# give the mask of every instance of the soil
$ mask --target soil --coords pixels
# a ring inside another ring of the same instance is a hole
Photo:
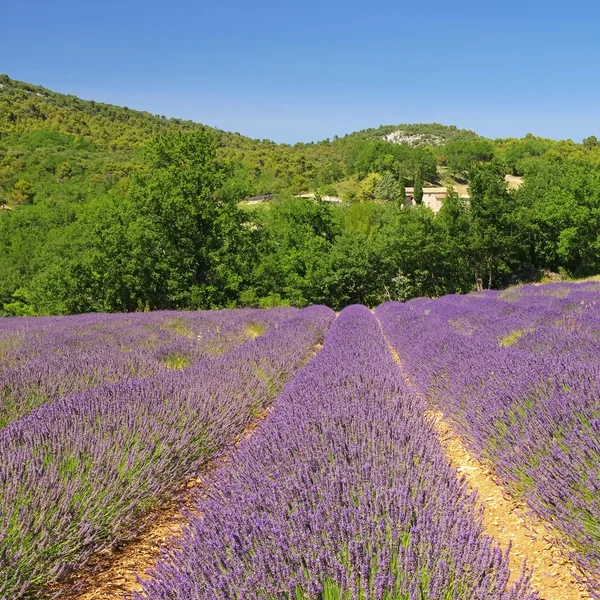
[[[522,186],[524,182],[524,178],[521,176],[516,176],[508,174],[504,177],[508,185],[508,188],[512,190],[514,189],[518,189]]]

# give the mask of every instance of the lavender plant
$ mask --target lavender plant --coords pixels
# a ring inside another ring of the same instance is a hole
[[[92,553],[129,536],[143,524],[143,515],[167,492],[197,471],[205,462],[227,446],[254,417],[270,404],[287,379],[311,356],[335,315],[327,307],[312,307],[300,311],[262,335],[217,358],[200,360],[183,371],[163,371],[153,376],[102,386],[45,405],[0,430],[0,598],[41,597],[40,589],[82,564]]]
[[[184,369],[199,360],[221,354],[269,329],[294,314],[295,309],[283,308],[268,311],[251,309],[186,313],[166,312],[111,315],[85,315],[73,317],[29,318],[4,319],[0,321],[0,428],[47,402],[101,385],[149,376],[172,369]]]
[[[552,524],[575,553],[574,557],[585,573],[591,593],[600,598],[600,377],[599,364],[600,318],[599,285],[562,283],[463,296],[450,296],[437,300],[415,300],[406,304],[390,303],[380,306],[376,312],[388,337],[402,358],[404,369],[427,399],[442,410],[457,432],[463,436],[472,452],[487,462],[506,485],[523,498],[535,512]]]
[[[346,307],[329,331],[323,349],[288,385],[276,401],[271,417],[248,439],[243,442],[230,464],[217,471],[210,482],[208,495],[198,495],[194,513],[182,539],[166,552],[135,600],[309,600],[424,600],[474,599],[531,600],[535,597],[524,575],[510,586],[508,557],[483,534],[480,509],[444,455],[431,424],[424,418],[425,404],[407,387],[391,356],[376,319],[364,306]]]

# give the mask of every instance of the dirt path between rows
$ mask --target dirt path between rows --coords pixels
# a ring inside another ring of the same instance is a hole
[[[492,473],[482,464],[471,456],[463,444],[461,438],[455,434],[444,420],[441,411],[433,411],[429,414],[447,454],[458,473],[464,476],[470,488],[477,491],[480,502],[484,509],[484,531],[496,540],[504,550],[511,544],[510,565],[512,582],[519,577],[524,558],[528,566],[533,569],[532,585],[544,600],[587,600],[591,597],[586,591],[584,586],[578,583],[572,572],[577,569],[575,564],[567,558],[557,540],[557,535],[540,519],[531,513],[524,503],[514,498],[500,485],[495,482]]]
[[[230,450],[225,452],[206,464],[202,469],[202,477],[195,477],[186,482],[168,498],[164,499],[160,506],[144,519],[146,524],[132,540],[96,554],[80,569],[58,584],[46,589],[45,593],[54,600],[121,600],[131,596],[132,592],[143,590],[137,578],[144,580],[149,578],[147,571],[154,567],[164,547],[176,545],[188,520],[189,513],[194,511],[194,500],[206,485],[204,482],[212,472],[228,463],[231,455],[243,440],[252,435],[256,428],[271,414],[274,402],[264,410],[234,439]],[[314,346],[313,352],[303,366],[307,364],[317,355],[323,344],[319,343]]]
[[[434,426],[447,456],[460,475],[464,476],[469,488],[477,492],[479,502],[483,509],[484,532],[491,537],[505,550],[511,543],[510,562],[510,582],[516,581],[522,573],[523,559],[527,561],[528,568],[532,569],[532,587],[539,592],[541,600],[590,600],[591,597],[582,584],[578,582],[573,573],[578,570],[575,564],[565,556],[564,546],[558,542],[558,535],[543,521],[533,514],[523,502],[514,498],[494,480],[493,473],[484,465],[468,453],[461,439],[444,420],[443,412],[430,410],[426,416]],[[414,389],[414,385],[403,370],[400,357],[388,340],[388,347],[409,385]]]
[[[121,600],[142,589],[137,577],[148,579],[146,571],[154,566],[160,555],[162,547],[175,545],[188,520],[186,514],[195,509],[193,500],[205,485],[204,481],[211,472],[229,462],[229,452],[210,462],[202,470],[202,477],[196,477],[186,482],[172,497],[167,500],[145,520],[148,524],[134,539],[109,550],[98,553],[81,569],[67,579],[48,591],[50,597],[59,600]],[[235,438],[233,448],[237,447],[242,440],[250,436],[254,431],[270,414],[272,406],[262,412],[244,431]]]

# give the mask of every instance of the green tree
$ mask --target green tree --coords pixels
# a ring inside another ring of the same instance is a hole
[[[494,156],[494,147],[492,141],[481,139],[482,140],[463,139],[450,142],[444,146],[442,151],[446,161],[446,163],[452,174],[460,178],[468,178],[471,167],[478,162],[490,162]]]
[[[313,201],[313,199],[291,198],[278,201],[267,211],[254,215],[254,222],[259,234],[257,263],[252,275],[254,294],[246,292],[243,297],[263,299],[278,294],[281,302],[289,302],[294,305],[299,306],[325,301],[326,297],[323,269],[333,241],[339,232],[340,226],[333,218],[333,208],[330,203]]]
[[[375,199],[381,177],[380,173],[370,173],[365,177],[361,183],[359,193],[359,200],[366,201]]]
[[[416,204],[422,204],[423,198],[423,182],[421,172],[418,168],[414,177],[414,199]]]
[[[69,163],[65,161],[58,166],[56,170],[56,175],[57,181],[64,181],[70,179],[73,173],[72,167]]]
[[[27,181],[22,179],[18,180],[8,195],[7,202],[16,205],[28,204],[33,201],[34,195],[33,186]]]
[[[219,192],[225,180],[226,171],[216,155],[217,146],[214,136],[206,131],[188,134],[171,136],[159,136],[150,143],[145,154],[150,174],[134,178],[127,200],[123,205],[122,219],[129,256],[126,271],[131,279],[131,299],[136,305],[150,308],[183,307],[209,308],[222,305],[236,296],[240,282],[240,274],[233,263],[223,270],[223,261],[230,250],[237,250],[247,231],[240,225],[244,217],[237,208],[237,199],[219,197]]]
[[[401,192],[398,180],[390,173],[384,173],[376,184],[374,192],[375,198],[392,202],[397,200]]]
[[[399,208],[401,208],[404,206],[406,199],[406,188],[404,180],[401,176],[398,182],[398,192],[396,202]]]
[[[443,237],[440,246],[443,250],[444,276],[450,283],[449,290],[454,293],[465,293],[474,288],[473,275],[476,265],[473,247],[472,219],[468,200],[459,196],[456,191],[451,190],[444,199],[436,220]]]
[[[244,262],[251,253],[249,247],[250,230],[242,224],[245,218],[237,207],[238,199],[231,194],[220,194],[227,172],[216,156],[216,141],[208,131],[181,135],[159,136],[150,143],[145,152],[146,169],[134,176],[126,199],[111,202],[87,213],[86,233],[88,240],[84,251],[79,253],[63,268],[37,281],[43,297],[65,298],[67,312],[79,312],[90,310],[117,310],[124,311],[167,308],[213,308],[234,303],[241,289],[248,266]]]
[[[531,134],[527,134],[524,138],[517,140],[510,140],[505,145],[503,151],[503,157],[506,164],[513,175],[523,175],[525,172],[525,168],[531,158],[539,158],[551,149],[551,141],[536,137]]]
[[[524,214],[519,220],[529,223],[532,261],[537,268],[547,268],[555,271],[562,269],[578,277],[600,273],[600,175],[597,168],[581,160],[555,161],[543,160],[538,163],[537,169],[526,177],[524,185],[516,193]]]
[[[477,283],[482,280],[484,271],[487,271],[487,283],[489,290],[493,287],[495,270],[509,268],[512,262],[517,262],[517,258],[523,250],[523,230],[520,226],[515,196],[509,193],[502,168],[497,164],[492,163],[488,165],[480,165],[473,170],[470,188],[470,209],[472,224],[472,244],[475,261],[475,275]]]

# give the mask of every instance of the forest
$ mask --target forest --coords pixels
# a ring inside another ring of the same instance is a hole
[[[551,273],[566,279],[600,273],[600,143],[593,135],[579,143],[534,137],[489,140],[467,130],[440,125],[388,125],[314,143],[282,144],[249,138],[195,123],[84,100],[0,76],[0,316],[67,314],[110,311],[326,305],[338,310],[354,302],[374,306],[386,301],[468,292],[479,287],[498,289],[513,283],[539,281]],[[424,185],[442,185],[451,189],[454,183],[468,186],[468,199],[451,190],[437,214],[419,202]],[[242,201],[259,193],[274,195],[270,202],[252,205]],[[417,206],[404,206],[405,189],[413,186]],[[505,175],[523,177],[519,189],[509,189]],[[323,201],[326,196],[342,197],[340,204]],[[296,197],[312,191],[314,198]]]

